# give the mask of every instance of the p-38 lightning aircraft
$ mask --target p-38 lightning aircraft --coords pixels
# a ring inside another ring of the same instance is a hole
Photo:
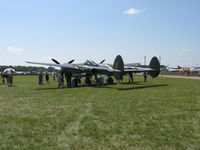
[[[26,63],[34,64],[38,65],[42,65],[55,67],[59,67],[61,68],[60,73],[66,77],[67,79],[68,85],[71,86],[71,77],[76,76],[85,76],[86,78],[85,82],[87,83],[85,84],[91,84],[91,76],[93,75],[97,76],[97,74],[100,74],[113,75],[113,73],[120,72],[120,70],[112,68],[112,67],[107,64],[102,63],[106,60],[104,60],[99,63],[95,63],[95,62],[91,60],[87,60],[86,62],[79,64],[73,64],[74,60],[72,60],[67,63],[62,64],[56,60],[54,59],[51,60],[55,63],[47,63],[31,62],[27,61]],[[109,78],[111,78],[110,75]]]
[[[112,83],[113,81],[114,80],[110,77],[113,76],[117,79],[115,80],[123,80],[123,75],[127,74],[127,73],[132,76],[132,73],[147,72],[148,72],[149,75],[154,78],[158,76],[160,72],[160,64],[157,58],[158,57],[153,57],[151,60],[149,65],[148,68],[136,67],[132,67],[128,65],[124,65],[124,63],[122,58],[119,54],[115,59],[113,65],[103,64],[104,60],[99,63],[95,63],[95,62],[91,60],[87,60],[85,63],[79,64],[71,64],[75,61],[73,60],[72,60],[67,63],[62,64],[57,61],[58,60],[53,59],[51,60],[55,63],[48,63],[30,62],[28,61],[27,63],[33,64],[50,66],[55,67],[59,67],[61,68],[60,72],[61,74],[66,76],[67,80],[69,86],[71,86],[71,77],[74,76],[85,76],[86,78],[85,82],[87,83],[85,84],[91,84],[91,76],[94,75],[96,79],[97,74],[104,74],[109,76],[108,81],[112,81],[109,83]]]

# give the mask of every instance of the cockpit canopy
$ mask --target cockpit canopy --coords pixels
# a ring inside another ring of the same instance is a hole
[[[91,60],[87,60],[84,64],[84,65],[93,66],[97,66],[95,67],[100,66],[98,64]]]

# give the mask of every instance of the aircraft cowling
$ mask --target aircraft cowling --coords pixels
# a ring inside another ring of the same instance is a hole
[[[114,76],[116,80],[123,80],[124,67],[124,63],[122,58],[119,54],[115,59],[114,61],[113,68],[121,71],[122,72],[117,72],[113,73],[113,77]]]
[[[151,60],[149,66],[149,68],[156,70],[154,71],[148,72],[149,75],[153,78],[155,78],[159,75],[160,71],[160,63],[157,57],[154,56]]]

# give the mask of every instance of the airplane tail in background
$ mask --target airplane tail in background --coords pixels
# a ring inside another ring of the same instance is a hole
[[[160,63],[157,57],[154,56],[151,60],[149,66],[149,68],[153,69],[156,71],[151,71],[147,73],[153,78],[155,78],[159,75],[160,71]]]
[[[178,69],[182,69],[182,67],[178,65],[177,67]]]
[[[117,80],[122,80],[123,79],[124,67],[124,63],[122,57],[119,55],[118,54],[114,61],[113,68],[122,71],[120,72],[113,73],[113,75],[116,79]]]

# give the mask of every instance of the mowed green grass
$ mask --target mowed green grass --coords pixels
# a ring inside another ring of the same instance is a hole
[[[152,79],[148,78],[148,82],[144,84],[142,76],[135,76],[135,84],[113,85],[107,85],[100,87],[85,87],[56,89],[57,85],[51,81],[51,85],[45,85],[41,86],[37,85],[37,76],[23,76],[19,77],[14,77],[14,86],[9,88],[5,85],[0,85],[0,150],[10,150],[15,149],[21,150],[25,149],[30,150],[64,150],[68,149],[81,150],[128,150],[132,149],[135,150],[158,149],[163,150],[178,149],[182,150],[187,149],[200,149],[200,80],[164,78],[160,77],[156,79]]]

